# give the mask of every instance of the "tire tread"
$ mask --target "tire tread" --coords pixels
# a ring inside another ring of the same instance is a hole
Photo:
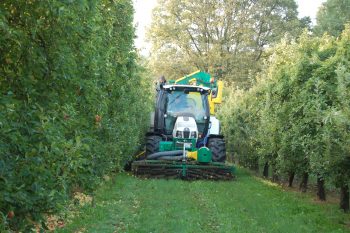
[[[208,148],[211,150],[214,162],[225,162],[226,158],[226,150],[225,143],[224,139],[220,138],[210,138],[208,142]]]
[[[159,144],[162,139],[160,136],[152,135],[154,136],[147,136],[146,141],[146,155],[149,155],[155,153],[159,151]]]

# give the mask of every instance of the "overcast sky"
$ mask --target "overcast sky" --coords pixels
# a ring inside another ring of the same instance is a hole
[[[135,15],[134,22],[137,28],[136,34],[137,38],[135,41],[135,46],[141,50],[142,54],[147,54],[150,47],[145,40],[145,36],[146,28],[151,24],[151,18],[152,10],[155,6],[158,0],[133,0],[134,4],[135,11]],[[299,12],[299,17],[310,16],[314,24],[318,7],[326,0],[295,0],[299,6],[298,10]]]

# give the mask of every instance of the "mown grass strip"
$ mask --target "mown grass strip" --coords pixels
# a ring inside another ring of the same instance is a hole
[[[236,181],[230,182],[223,182],[203,181],[189,182],[178,180],[141,180],[125,174],[118,175],[114,183],[109,183],[96,192],[96,207],[87,206],[81,209],[80,215],[64,228],[56,232],[184,232],[327,232],[350,232],[350,229],[345,225],[350,221],[350,216],[341,212],[335,204],[313,204],[310,196],[292,192],[283,191],[280,187],[271,185],[252,176],[239,168]]]

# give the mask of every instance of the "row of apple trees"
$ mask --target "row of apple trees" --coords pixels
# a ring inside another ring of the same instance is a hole
[[[0,2],[0,197],[0,232],[10,229],[28,232],[32,225],[44,222],[42,217],[59,210],[76,189],[92,193],[104,175],[120,170],[121,166],[136,149],[147,120],[148,86],[137,65],[133,42],[134,37],[132,0],[104,0],[94,1],[88,0],[72,1],[52,0],[48,1],[34,0],[24,0],[20,1],[4,0]]]
[[[266,63],[266,68],[261,72],[255,85],[247,91],[241,91],[237,90],[232,92],[220,112],[224,125],[223,129],[227,139],[229,148],[233,153],[240,164],[255,170],[262,168],[264,176],[272,175],[272,179],[276,181],[283,179],[288,181],[291,187],[295,176],[299,177],[301,190],[306,191],[309,177],[316,177],[318,190],[317,194],[320,200],[326,200],[325,185],[326,181],[340,189],[340,207],[346,211],[349,210],[350,152],[350,27],[347,27],[338,39],[330,36],[312,37],[306,32],[296,41],[285,39],[272,49],[270,58]]]

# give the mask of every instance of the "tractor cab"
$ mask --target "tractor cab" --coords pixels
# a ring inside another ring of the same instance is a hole
[[[172,137],[195,138],[203,138],[207,134],[210,116],[208,100],[208,96],[210,92],[210,89],[206,88],[187,85],[167,85],[163,87],[163,93],[162,97],[166,101],[161,101],[164,105],[164,134],[174,136]],[[189,135],[182,131],[187,129],[190,130]]]

